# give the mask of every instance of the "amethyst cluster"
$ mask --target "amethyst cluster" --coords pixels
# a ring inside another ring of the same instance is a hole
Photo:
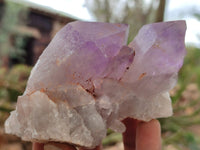
[[[150,24],[142,27],[133,41],[127,46],[128,33],[129,29],[128,25],[94,22],[85,22],[77,21],[68,24],[59,31],[40,57],[33,69],[29,78],[26,89],[23,95],[18,97],[16,110],[12,112],[5,124],[6,133],[14,134],[27,141],[38,141],[42,142],[55,141],[71,143],[77,145],[91,148],[99,145],[106,134],[107,129],[110,128],[117,132],[125,132],[125,127],[121,120],[130,117],[140,120],[147,121],[155,118],[172,116],[172,111],[171,100],[168,92],[175,85],[177,78],[177,74],[183,63],[183,60],[186,53],[184,42],[186,26],[184,21],[176,21]]]

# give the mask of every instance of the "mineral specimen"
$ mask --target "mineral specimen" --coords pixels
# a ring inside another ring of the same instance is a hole
[[[175,85],[178,72],[183,63],[185,52],[184,41],[186,26],[184,21],[176,21],[161,23],[156,23],[143,26],[133,41],[126,47],[128,35],[128,26],[123,24],[97,23],[76,21],[68,24],[58,32],[54,38],[42,54],[33,69],[29,78],[26,89],[23,95],[18,97],[16,110],[12,112],[5,124],[6,133],[14,134],[27,141],[38,141],[43,142],[54,141],[65,142],[91,148],[99,145],[102,140],[106,135],[107,128],[110,128],[118,132],[123,132],[126,128],[121,122],[122,119],[129,117],[145,121],[148,121],[155,118],[172,116],[172,111],[171,102],[168,91]]]

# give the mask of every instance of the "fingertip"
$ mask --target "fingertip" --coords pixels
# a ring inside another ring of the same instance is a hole
[[[158,120],[152,119],[154,120],[152,120],[148,122],[140,122],[138,126],[138,128],[141,128],[146,130],[149,129],[153,129],[161,131],[161,129],[160,124]]]
[[[138,125],[136,133],[136,150],[161,150],[161,129],[160,124],[158,120],[152,120],[148,122],[140,122]]]
[[[98,146],[96,148],[92,149],[80,148],[78,149],[81,150],[101,150],[102,149],[102,145]]]
[[[41,143],[34,142],[32,145],[32,150],[44,150],[44,145],[45,144]]]

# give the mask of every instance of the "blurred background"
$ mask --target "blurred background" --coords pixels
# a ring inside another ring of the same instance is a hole
[[[0,150],[30,150],[32,145],[28,142],[23,142],[18,138],[14,136],[4,134],[4,121],[15,107],[17,97],[23,93],[31,69],[42,52],[59,29],[69,22],[78,20],[126,23],[130,25],[129,42],[133,39],[142,25],[155,22],[174,20],[186,20],[187,24],[186,42],[187,54],[182,68],[179,74],[179,79],[175,88],[170,92],[172,99],[174,110],[174,116],[166,119],[159,119],[162,126],[163,150],[200,150],[200,0],[55,0],[0,0]],[[111,132],[109,129],[107,138],[104,139],[103,144],[106,150],[122,150],[123,146],[121,142],[122,138],[120,134]]]

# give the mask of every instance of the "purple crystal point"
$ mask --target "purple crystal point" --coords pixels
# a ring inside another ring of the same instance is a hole
[[[80,84],[86,89],[90,90],[93,86],[91,81],[96,78],[101,78],[105,77],[108,73],[105,69],[109,70],[109,65],[112,65],[112,61],[116,58],[118,54],[121,54],[120,50],[124,50],[123,46],[127,44],[128,30],[128,26],[124,24],[115,24],[103,23],[79,22],[78,21],[70,23],[60,30],[41,56],[39,60],[33,70],[28,82],[28,85],[25,93],[30,93],[36,90],[39,90],[43,88],[47,88],[56,87],[60,85],[75,84]],[[130,59],[124,59],[123,64],[130,64]],[[119,79],[121,74],[115,74]],[[126,57],[132,57],[131,55]],[[41,76],[41,72],[43,73]]]
[[[173,22],[160,23],[156,23],[143,26],[136,37],[128,46],[135,50],[135,57],[134,61],[130,66],[128,70],[123,77],[122,81],[129,83],[134,83],[135,92],[144,96],[145,95],[149,96],[166,91],[170,90],[175,85],[178,72],[183,63],[183,59],[186,53],[184,41],[185,37],[185,33],[186,27],[185,21],[171,21]]]
[[[161,117],[167,117],[172,115],[172,111],[171,102],[168,91],[175,85],[178,72],[183,63],[185,52],[184,40],[186,27],[184,21],[177,21],[161,23],[156,23],[143,26],[134,40],[127,46],[128,26],[124,24],[116,24],[93,22],[85,22],[77,21],[68,24],[59,31],[40,57],[37,63],[34,67],[29,78],[26,90],[23,95],[18,98],[16,110],[12,112],[5,124],[5,129],[7,133],[14,134],[20,137],[24,140],[46,142],[51,141],[66,142],[85,147],[92,148],[100,144],[102,140],[106,135],[107,128],[110,128],[121,133],[125,131],[125,126],[120,122],[123,118],[130,117],[145,121]]]
[[[185,45],[184,43],[186,26],[184,21],[171,21],[173,22],[160,23],[156,23],[143,26],[140,30],[138,34],[135,38],[129,45],[129,47],[133,48],[136,54],[134,62],[129,68],[130,68],[123,78],[126,82],[133,82],[146,76],[158,76],[164,74],[173,74],[178,72],[183,63],[183,59],[186,53],[185,49]]]

